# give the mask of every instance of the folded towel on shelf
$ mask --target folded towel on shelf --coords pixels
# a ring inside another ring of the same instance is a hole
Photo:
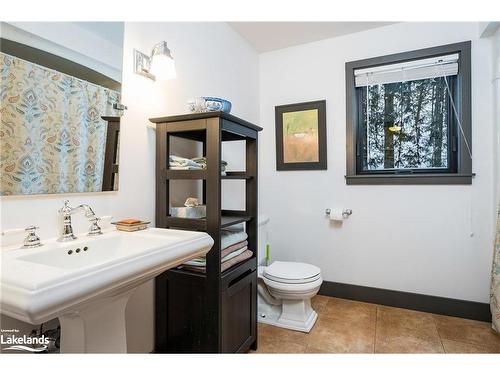
[[[228,269],[252,257],[253,253],[252,251],[247,249],[247,250],[236,256],[222,263],[221,264],[221,272],[223,272]],[[206,267],[204,266],[192,266],[188,265],[190,266],[185,266],[186,269],[192,270],[198,272],[205,273],[206,271]]]
[[[222,249],[221,254],[221,262],[222,262],[240,254],[247,249],[248,241],[242,241],[226,248]],[[184,263],[184,265],[201,266],[206,266],[206,256],[201,256],[203,257],[198,257]],[[236,253],[236,255],[233,254]]]
[[[197,258],[193,259],[182,264],[185,266],[196,266],[205,267],[206,265],[206,259],[204,258]]]
[[[241,248],[233,251],[221,259],[221,263],[223,263],[233,258],[238,256],[247,250],[248,250],[248,246],[245,246]],[[206,258],[196,258],[191,260],[184,263],[183,264],[184,266],[188,266],[205,267],[206,265]]]
[[[223,258],[235,251],[247,246],[248,245],[248,241],[242,241],[226,248],[222,249],[221,254],[221,258]]]
[[[207,163],[206,158],[207,157],[198,157],[190,159],[195,162],[206,166]],[[221,166],[222,166],[226,167],[228,163],[226,161],[222,160],[221,161]]]
[[[223,257],[221,260],[221,263],[227,262],[229,260],[238,256],[249,249],[247,248],[249,247],[245,246],[243,248],[236,250]]]
[[[205,166],[206,168],[206,157],[194,157],[196,158],[192,158],[191,160],[197,163]]]
[[[248,237],[247,233],[243,230],[239,231],[235,231],[223,229],[222,231],[221,229],[221,248],[224,249],[235,244],[239,242],[245,241]]]
[[[239,255],[221,264],[221,272],[223,272],[231,267],[248,259],[252,257],[253,253],[251,250],[246,250],[246,251]]]
[[[170,155],[169,158],[169,164],[181,167],[182,166],[190,166],[202,168],[202,165],[190,159],[174,155]]]
[[[169,169],[174,170],[200,170],[204,169],[202,167],[192,166],[191,165],[187,166],[183,166],[174,164],[170,164],[169,167]]]
[[[241,232],[245,230],[244,223],[238,223],[240,224],[235,224],[230,226],[223,229],[226,233],[226,231],[233,232]]]
[[[207,169],[206,157],[198,157],[190,159],[173,155],[169,155],[169,169],[176,170],[196,170]],[[226,170],[227,162],[221,160],[221,175],[226,177]]]
[[[205,157],[200,157],[191,159],[180,157],[172,154],[169,158],[169,169],[176,170],[203,170],[207,168],[206,159]],[[221,160],[221,176],[227,176],[226,171],[227,162]]]
[[[198,157],[196,158],[192,158],[191,160],[203,166],[203,170],[207,168],[207,164],[206,157]],[[221,174],[224,175],[226,170],[227,162],[223,160],[221,160]]]

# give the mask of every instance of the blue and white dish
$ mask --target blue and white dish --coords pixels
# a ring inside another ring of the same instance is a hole
[[[230,113],[232,105],[230,101],[221,98],[213,97],[203,97],[205,100],[205,106],[207,111],[224,111],[222,112]]]

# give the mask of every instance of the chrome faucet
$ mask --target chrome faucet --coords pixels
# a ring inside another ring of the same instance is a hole
[[[62,217],[63,224],[62,233],[58,241],[65,242],[74,240],[78,238],[74,234],[72,226],[71,217],[75,212],[84,211],[85,217],[88,218],[91,223],[88,234],[90,236],[102,234],[101,229],[98,224],[100,218],[96,216],[94,212],[90,206],[86,204],[82,204],[74,208],[69,206],[69,201],[65,199],[64,206],[58,211],[61,213]]]

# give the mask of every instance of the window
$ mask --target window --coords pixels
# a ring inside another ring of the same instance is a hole
[[[471,167],[472,163],[470,97],[470,42],[455,44],[347,63],[346,68],[347,100],[347,172],[346,179],[348,184],[470,184],[472,179]]]

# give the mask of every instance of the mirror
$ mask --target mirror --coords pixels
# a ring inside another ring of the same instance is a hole
[[[124,24],[120,22],[0,22],[0,57],[0,196],[111,191],[118,189],[120,116],[122,116],[121,93]]]

